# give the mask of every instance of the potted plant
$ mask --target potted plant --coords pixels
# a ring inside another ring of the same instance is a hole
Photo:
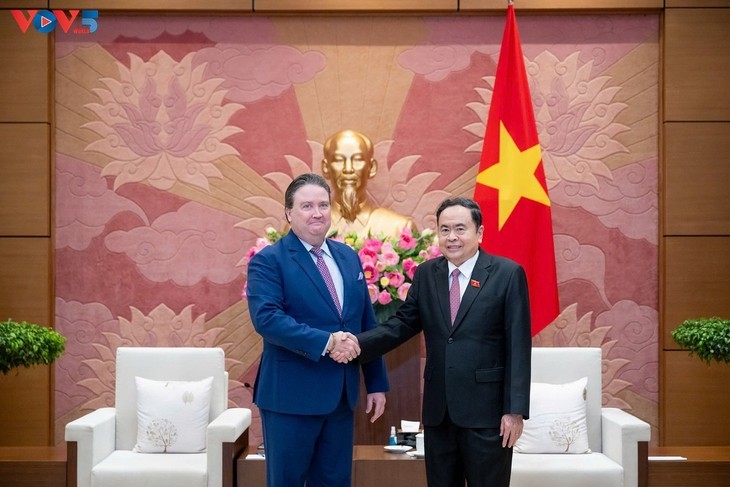
[[[712,358],[720,363],[730,363],[730,320],[717,317],[707,318],[688,319],[671,332],[673,339],[681,346],[690,351],[690,355],[695,354],[710,365]]]
[[[10,370],[21,366],[28,367],[41,364],[49,364],[56,360],[64,350],[66,338],[52,329],[34,324],[30,324],[24,321],[19,323],[10,319],[0,323],[0,372],[7,374]]]

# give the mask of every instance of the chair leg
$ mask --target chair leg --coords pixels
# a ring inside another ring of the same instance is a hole
[[[77,487],[78,479],[78,468],[77,470],[78,455],[77,450],[79,445],[74,441],[68,441],[67,444],[66,476],[66,487]]]
[[[638,487],[648,487],[648,441],[639,441],[637,446],[638,454]]]
[[[237,461],[243,451],[248,445],[248,429],[246,429],[238,438],[235,443],[225,442],[222,445],[222,487],[235,487],[237,480]]]

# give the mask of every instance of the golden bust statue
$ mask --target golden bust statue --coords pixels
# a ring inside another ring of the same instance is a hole
[[[377,162],[374,157],[372,142],[360,132],[345,130],[334,134],[326,140],[323,150],[322,173],[330,182],[333,194],[332,211],[332,229],[352,231],[364,238],[369,234],[399,235],[404,226],[415,229],[415,224],[410,218],[396,213],[384,208],[375,208],[368,199],[366,189],[367,181],[377,174]]]

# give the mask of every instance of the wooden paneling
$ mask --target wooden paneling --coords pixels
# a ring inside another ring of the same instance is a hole
[[[224,11],[251,12],[253,8],[253,0],[48,0],[52,9],[91,9],[103,11],[119,10],[156,11]],[[100,12],[99,21],[99,28],[103,26],[103,12]]]
[[[730,72],[730,9],[694,9],[667,9],[665,13],[665,50],[664,54],[665,68],[665,86],[664,93],[665,121],[730,121],[730,85],[727,81]]]
[[[0,236],[50,236],[50,226],[50,141],[48,124],[8,124],[0,124],[0,192],[3,196],[3,201],[0,207]]]
[[[721,123],[667,123],[664,127],[665,161],[664,220],[664,235],[730,235],[730,200],[727,196],[728,184],[730,180],[730,123]]]
[[[0,58],[2,65],[0,72],[0,122],[49,122],[49,74],[50,70],[49,47],[50,37],[46,34],[40,34],[31,25],[24,34],[9,11],[0,9]]]
[[[316,11],[320,12],[329,11],[333,12],[360,11],[449,11],[456,12],[458,8],[458,0],[351,0],[347,1],[339,0],[254,0],[254,10],[258,12],[297,11]]]
[[[663,328],[663,349],[680,349],[671,337],[670,332],[685,320],[691,318],[717,316],[730,317],[730,300],[728,294],[730,287],[730,237],[668,237],[664,239],[664,299]],[[667,376],[668,381],[673,380],[671,376]]]
[[[50,314],[50,288],[51,276],[49,260],[50,238],[22,238],[0,237],[0,319],[4,320],[8,318],[49,326],[53,325]],[[0,446],[49,446],[51,431],[52,390],[50,366],[40,366],[28,369],[24,368],[11,371],[8,375],[0,376]]]
[[[50,238],[22,238],[0,237],[0,305],[0,319],[12,318],[17,321],[26,321],[46,326],[52,325],[50,313],[50,277],[51,273],[49,252]]]
[[[725,446],[709,447],[696,447],[679,446],[675,447],[657,447],[649,450],[649,456],[679,456],[686,457],[686,461],[655,460],[649,462],[648,468],[649,474],[649,487],[686,487],[690,486],[713,487],[727,487],[730,483],[730,447]]]
[[[12,369],[7,375],[0,375],[0,446],[48,446],[50,441],[51,424],[51,397],[52,391],[49,366],[37,366],[29,368]]]
[[[695,356],[690,357],[687,351],[672,351],[661,354],[666,380],[663,391],[664,403],[664,426],[661,434],[663,446],[696,446],[727,445],[730,434],[730,417],[727,413],[730,409],[730,365],[713,362],[710,366]]]
[[[3,5],[3,8],[22,9],[46,9],[48,6],[48,0],[9,0],[5,3],[9,4],[8,8]]]
[[[619,9],[623,10],[632,9],[661,9],[664,5],[662,0],[593,0],[589,1],[581,0],[518,0],[515,4],[515,8],[516,12],[528,10],[558,10],[563,9],[579,10],[583,11],[599,9],[603,10],[612,9]],[[502,11],[506,10],[507,4],[507,0],[460,0],[460,11],[481,10],[489,10]]]
[[[66,487],[66,453],[64,447],[0,447],[0,487]]]
[[[668,8],[680,7],[693,8],[718,7],[730,7],[730,0],[665,0],[665,7]]]

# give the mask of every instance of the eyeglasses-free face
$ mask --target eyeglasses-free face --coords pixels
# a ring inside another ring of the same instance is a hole
[[[459,266],[474,255],[477,251],[483,236],[483,226],[477,228],[471,217],[470,209],[458,205],[448,207],[441,212],[438,223],[439,241],[439,246],[442,254],[454,265]]]

